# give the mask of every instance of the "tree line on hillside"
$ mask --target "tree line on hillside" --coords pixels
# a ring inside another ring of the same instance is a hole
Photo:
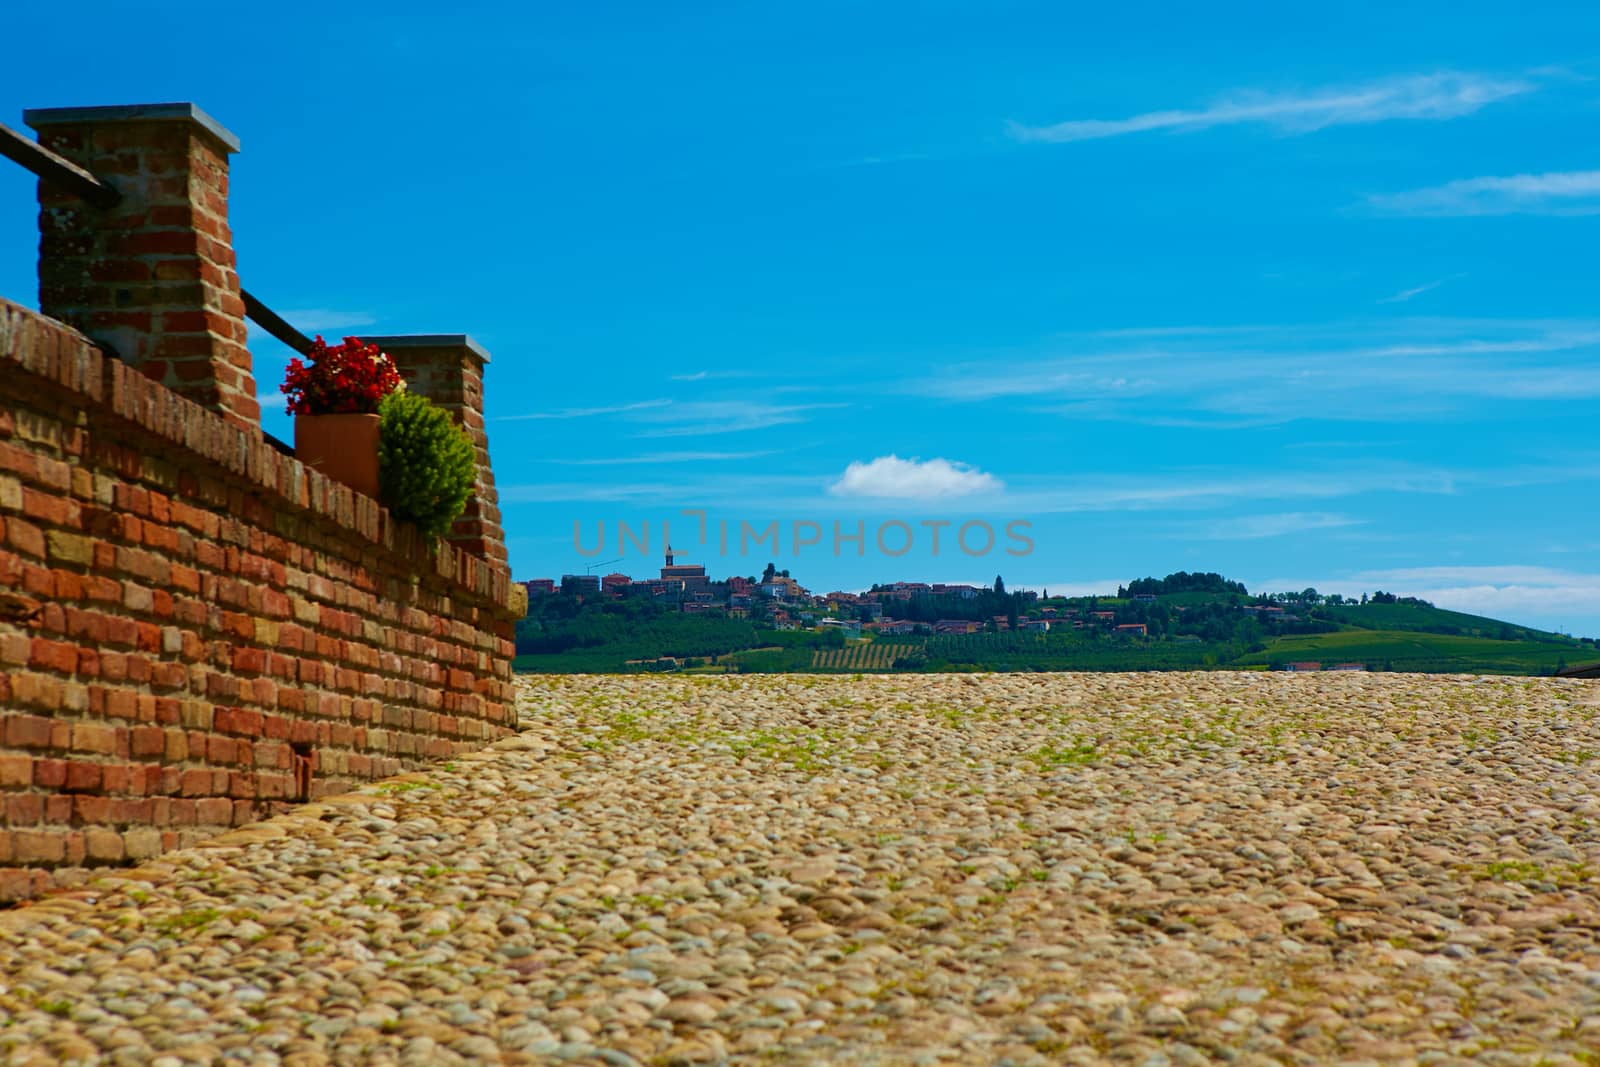
[[[1192,573],[1181,571],[1170,574],[1162,579],[1151,577],[1134,580],[1126,586],[1119,586],[1117,597],[1122,598],[1139,595],[1160,595],[1190,592],[1200,592],[1249,596],[1249,591],[1242,582],[1231,581],[1214,572],[1202,572]]]

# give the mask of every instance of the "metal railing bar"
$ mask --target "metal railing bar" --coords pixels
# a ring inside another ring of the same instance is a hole
[[[114,188],[87,171],[4,124],[0,124],[0,154],[14,161],[44,180],[67,190],[98,207],[112,207],[121,200],[121,194]]]
[[[253,296],[249,291],[241,289],[241,296],[244,302],[247,316],[269,334],[301,355],[307,354],[312,350],[313,342]]]

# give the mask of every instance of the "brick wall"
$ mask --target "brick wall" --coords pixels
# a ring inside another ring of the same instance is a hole
[[[224,401],[205,408],[97,348],[73,328],[0,300],[0,858],[0,901],[80,880],[86,868],[130,862],[318,796],[479,745],[510,730],[513,623],[520,609],[505,566],[438,541],[429,543],[374,503],[282,454]]]

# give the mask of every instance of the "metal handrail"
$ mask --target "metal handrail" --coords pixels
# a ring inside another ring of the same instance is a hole
[[[119,191],[90,172],[8,126],[0,123],[0,155],[10,159],[32,172],[42,180],[73,194],[97,207],[110,208],[123,199]],[[247,316],[270,335],[303,356],[311,350],[313,342],[249,292],[240,288]]]
[[[73,193],[97,207],[106,208],[116,205],[121,199],[121,194],[114,188],[84,169],[7,126],[0,124],[0,154],[16,162],[42,179]]]
[[[301,355],[309,354],[313,346],[312,341],[263,304],[248,291],[241,288],[241,296],[245,306],[247,316],[269,334]]]

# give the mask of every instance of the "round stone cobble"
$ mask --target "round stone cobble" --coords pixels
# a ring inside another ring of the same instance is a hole
[[[641,1064],[744,1062],[858,1064],[1588,1064],[1600,1037],[1600,683],[1565,679],[1224,673],[891,676],[521,677],[521,732],[483,751],[320,802],[0,915],[0,1060],[8,1064]]]

